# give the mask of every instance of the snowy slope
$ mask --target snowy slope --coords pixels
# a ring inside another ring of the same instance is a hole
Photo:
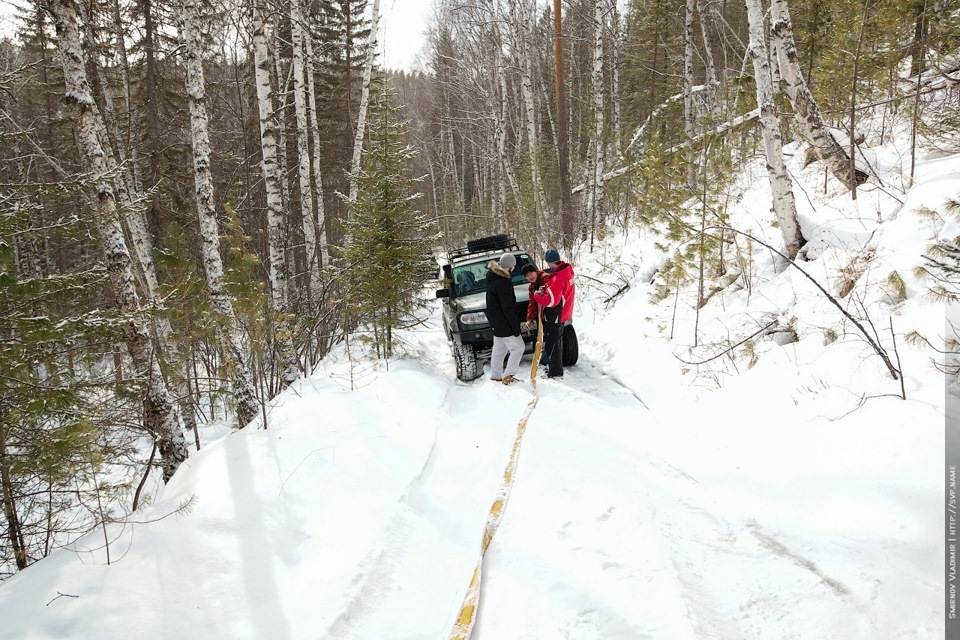
[[[800,265],[835,293],[850,262],[871,249],[855,289],[842,303],[860,317],[859,299],[889,349],[892,317],[907,398],[849,321],[797,270],[782,271],[769,253],[755,246],[752,286],[729,286],[700,311],[697,347],[693,347],[695,293],[654,303],[652,278],[665,258],[636,230],[573,258],[581,278],[577,317],[582,359],[563,379],[538,382],[539,402],[528,423],[513,493],[487,556],[476,639],[931,638],[943,634],[942,505],[944,378],[932,364],[933,350],[904,341],[911,331],[942,341],[944,312],[913,274],[923,251],[939,237],[958,235],[954,221],[931,222],[914,213],[960,193],[960,156],[924,159],[914,188],[891,197],[902,180],[895,148],[873,150],[885,189],[864,188],[855,204],[839,192],[822,194],[822,169],[793,167],[810,260]],[[457,383],[437,314],[426,326],[404,335],[408,354],[384,367],[339,351],[273,403],[268,430],[249,428],[204,447],[134,521],[108,526],[110,565],[101,530],[0,584],[0,638],[312,638],[386,640],[447,638],[477,561],[484,522],[504,471],[517,427],[533,391],[529,382],[507,387],[485,380]],[[753,166],[744,173],[745,193],[732,222],[779,242],[766,210],[766,179]],[[763,339],[718,356],[775,318],[796,330],[798,342]],[[906,283],[908,299],[899,302],[882,283],[894,269]],[[626,281],[631,287],[614,303],[603,302]]]

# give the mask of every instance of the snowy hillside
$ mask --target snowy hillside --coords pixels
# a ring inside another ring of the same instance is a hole
[[[798,264],[834,296],[852,272],[853,290],[840,301],[851,314],[872,325],[892,356],[891,319],[906,393],[847,318],[802,274],[754,243],[749,273],[716,293],[696,318],[694,287],[662,298],[657,274],[667,257],[637,228],[571,258],[579,274],[577,322],[582,359],[563,379],[504,386],[485,379],[459,384],[439,322],[439,307],[427,325],[404,335],[407,354],[385,365],[341,348],[312,376],[291,387],[269,410],[269,429],[251,427],[221,439],[190,458],[167,487],[131,521],[97,531],[0,585],[0,638],[178,638],[390,640],[448,638],[477,562],[487,513],[501,483],[520,420],[535,391],[539,399],[526,427],[513,491],[483,566],[482,598],[474,638],[485,640],[748,638],[934,638],[943,634],[943,500],[944,376],[933,366],[934,350],[905,340],[914,331],[942,345],[945,314],[913,272],[929,244],[960,235],[959,223],[943,214],[945,200],[960,193],[960,156],[924,156],[914,188],[903,188],[902,149],[889,145],[871,150],[882,188],[865,185],[855,203],[839,189],[824,195],[822,165],[792,166],[809,260]],[[778,231],[770,225],[768,184],[758,163],[742,174],[743,196],[730,222],[779,246]],[[905,299],[886,282],[894,270],[904,282]],[[922,207],[942,212],[940,218],[918,215]]]

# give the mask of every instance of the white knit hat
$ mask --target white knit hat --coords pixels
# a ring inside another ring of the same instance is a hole
[[[498,263],[500,267],[508,271],[516,266],[516,260],[515,256],[511,253],[504,253],[500,258]]]

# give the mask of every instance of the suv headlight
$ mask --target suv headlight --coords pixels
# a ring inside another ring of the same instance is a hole
[[[461,323],[468,325],[474,325],[487,324],[488,320],[485,312],[474,312],[472,313],[465,313],[460,316]]]

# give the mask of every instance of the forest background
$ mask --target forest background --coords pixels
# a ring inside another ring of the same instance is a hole
[[[738,166],[761,154],[768,162],[785,257],[802,261],[804,240],[784,188],[783,142],[799,137],[809,142],[809,163],[823,162],[824,189],[845,188],[855,200],[858,185],[875,177],[857,148],[861,120],[870,122],[909,124],[914,139],[955,148],[960,127],[957,73],[960,14],[948,0],[786,0],[737,2],[631,0],[624,11],[612,0],[436,2],[417,73],[382,70],[376,54],[380,4],[345,0],[103,1],[44,0],[17,10],[15,35],[0,41],[0,495],[0,578],[11,575],[105,522],[133,511],[201,444],[199,425],[224,422],[238,429],[264,416],[265,403],[318,363],[333,345],[357,335],[375,358],[393,355],[395,330],[418,323],[418,287],[435,268],[430,252],[462,245],[468,238],[509,230],[526,247],[560,246],[574,258],[615,228],[654,227],[677,253],[660,269],[666,295],[692,288],[702,303],[750,269],[729,270],[731,230],[725,216]],[[948,274],[960,251],[947,243],[935,254]]]

